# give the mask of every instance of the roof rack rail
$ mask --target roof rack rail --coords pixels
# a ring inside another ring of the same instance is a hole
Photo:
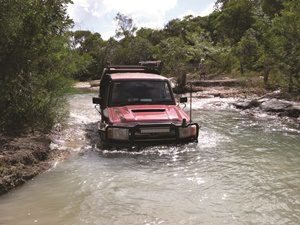
[[[161,69],[162,67],[162,61],[141,61],[138,63],[142,66],[149,67],[153,67]]]
[[[108,74],[117,73],[125,73],[129,72],[134,73],[143,72],[156,74],[160,74],[162,69],[162,62],[160,61],[143,61],[139,62],[139,65],[109,65],[104,69],[101,79],[104,75]]]

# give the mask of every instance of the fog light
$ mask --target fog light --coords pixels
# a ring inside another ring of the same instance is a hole
[[[197,132],[197,126],[195,125],[190,125],[192,126],[184,127],[180,127],[179,130],[179,136],[180,138],[184,138],[196,136]]]
[[[107,133],[107,135],[108,139],[123,140],[129,140],[129,130],[125,128],[108,128]]]
[[[196,136],[197,134],[197,126],[196,125],[192,125],[190,126],[191,130],[191,136]]]

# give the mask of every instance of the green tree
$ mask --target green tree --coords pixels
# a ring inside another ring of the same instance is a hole
[[[222,11],[219,13],[214,22],[217,33],[218,41],[226,42],[226,37],[230,42],[232,46],[241,40],[247,30],[253,25],[255,21],[253,17],[253,4],[248,0],[234,0],[232,1],[226,1],[223,5]]]
[[[172,76],[176,77],[178,81],[178,90],[176,91],[181,92],[185,90],[185,89],[187,74],[190,68],[188,67],[190,61],[193,57],[193,48],[190,46],[186,45],[182,39],[178,37],[169,37],[161,42],[158,47],[159,54],[160,58],[164,63],[163,72],[169,74]]]
[[[261,0],[260,4],[264,13],[265,13],[270,17],[272,18],[277,14],[283,9],[283,0]]]
[[[86,68],[85,66],[83,70],[79,71],[75,74],[75,78],[80,80],[97,79],[99,78],[106,63],[105,53],[106,43],[101,37],[100,33],[93,33],[89,31],[84,31],[80,30],[72,33],[72,39],[73,43],[72,43],[74,50],[80,54],[85,60]]]
[[[141,28],[136,32],[136,36],[139,37],[146,39],[153,45],[158,45],[164,38],[165,40],[165,32],[164,34],[163,30],[154,30],[150,28]]]
[[[133,36],[135,31],[137,30],[137,29],[134,24],[132,18],[126,15],[119,13],[118,12],[115,18],[115,22],[116,21],[118,26],[116,30],[116,37],[124,37]]]
[[[299,1],[295,0],[291,0],[284,3],[284,8],[281,13],[281,16],[276,16],[274,20],[272,29],[273,35],[273,39],[275,48],[275,52],[279,66],[285,75],[287,79],[288,83],[288,91],[291,92],[295,91],[295,87],[298,94],[300,93],[300,29],[300,6]]]
[[[256,40],[255,30],[251,29],[249,29],[239,42],[234,50],[235,53],[239,59],[240,63],[240,70],[242,75],[244,74],[244,70],[246,69],[250,71],[254,71],[258,69],[259,66],[257,62],[258,62],[262,51],[260,44],[259,45],[257,38]]]
[[[0,127],[1,131],[10,132],[14,132],[29,128],[49,129],[59,116],[60,109],[63,103],[62,97],[70,83],[68,77],[79,68],[74,62],[79,61],[78,55],[73,54],[66,31],[70,28],[72,22],[68,17],[66,13],[66,5],[72,1],[66,0],[44,1],[32,0],[24,1],[20,0],[4,1],[2,0],[0,10],[0,68],[1,72],[0,81]]]
[[[127,54],[128,65],[129,64],[137,64],[141,61],[154,59],[153,58],[153,46],[147,39],[137,36],[133,38],[128,45]]]

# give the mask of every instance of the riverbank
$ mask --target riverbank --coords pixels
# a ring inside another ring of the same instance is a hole
[[[63,124],[56,124],[50,133],[41,133],[37,132],[31,133],[24,133],[14,137],[4,135],[0,133],[0,195],[5,193],[23,184],[29,180],[53,167],[57,162],[62,161],[67,158],[73,153],[76,154],[83,151],[80,147],[88,145],[84,142],[85,138],[85,129],[90,129],[89,127],[91,122],[89,118],[93,113],[98,117],[98,113],[94,109],[91,101],[81,100],[80,96],[84,96],[91,91],[80,87],[76,89],[80,93],[67,95],[67,99],[73,99],[72,95],[80,98],[75,101],[68,101],[70,114]],[[81,116],[83,108],[87,108],[89,110],[88,117],[85,119]],[[97,134],[93,130],[92,133]]]
[[[237,109],[244,111],[245,110],[249,111],[254,110],[257,112],[268,113],[282,117],[300,118],[300,101],[289,101],[285,99],[280,97],[281,95],[280,91],[268,92],[263,92],[258,90],[252,89],[247,89],[239,87],[228,88],[228,87],[213,87],[208,88],[202,87],[198,87],[199,90],[193,93],[193,96],[197,99],[202,99],[219,98],[221,102],[223,99],[232,98],[231,105]]]
[[[60,158],[64,157],[65,152],[55,150],[50,148],[51,139],[48,134],[36,133],[34,134],[24,134],[20,136],[16,137],[11,137],[5,136],[0,134],[0,143],[1,147],[0,152],[0,195],[5,193],[14,188],[22,184],[31,179],[37,175],[47,170],[52,167],[55,161],[60,159]]]

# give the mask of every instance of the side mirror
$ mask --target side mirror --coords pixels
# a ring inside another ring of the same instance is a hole
[[[180,103],[186,103],[188,101],[187,97],[180,97]]]
[[[95,104],[101,104],[102,102],[102,98],[100,97],[93,97],[92,101],[94,105]]]

